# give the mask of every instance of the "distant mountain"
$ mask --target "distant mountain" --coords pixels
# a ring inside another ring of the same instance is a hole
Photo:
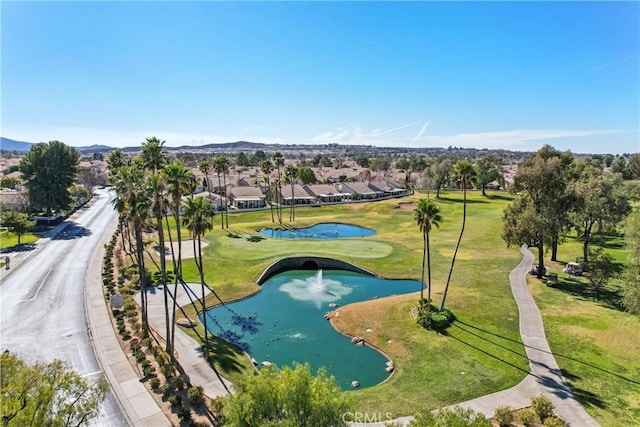
[[[18,141],[13,140],[8,138],[0,137],[0,149],[7,151],[26,152],[30,149],[33,144],[28,142]]]
[[[105,145],[101,145],[95,144],[94,145],[88,146],[76,147],[77,150],[82,153],[87,152],[94,152],[111,151],[116,149]]]

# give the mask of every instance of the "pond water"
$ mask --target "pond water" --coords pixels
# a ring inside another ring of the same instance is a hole
[[[365,237],[375,235],[375,231],[367,228],[341,223],[321,223],[310,227],[302,228],[289,229],[267,228],[259,230],[259,233],[268,237],[284,239],[300,239],[304,238],[313,239],[329,239],[342,238]]]
[[[279,366],[309,362],[314,372],[323,365],[330,375],[334,375],[342,390],[350,389],[352,380],[358,381],[363,388],[385,381],[389,374],[385,371],[387,358],[375,349],[352,344],[350,338],[338,333],[323,316],[331,310],[340,311],[340,307],[350,303],[382,297],[419,291],[421,282],[413,280],[390,280],[339,270],[312,271],[308,270],[292,270],[274,276],[262,285],[262,291],[247,299],[208,310],[208,329],[216,335],[241,347],[260,363],[267,361]],[[366,332],[362,335],[367,340]]]

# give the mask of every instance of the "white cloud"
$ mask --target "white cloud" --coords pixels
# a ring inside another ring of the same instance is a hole
[[[445,147],[450,146],[469,148],[483,148],[494,149],[498,148],[511,149],[518,149],[529,142],[544,140],[584,137],[609,134],[620,132],[616,130],[588,130],[566,129],[544,129],[540,130],[530,129],[517,130],[473,133],[464,133],[452,135],[438,135],[428,136],[424,139],[429,146]]]
[[[431,120],[429,120],[425,123],[424,123],[418,133],[418,134],[415,135],[411,141],[412,144],[415,144],[422,136],[426,131],[431,122]]]

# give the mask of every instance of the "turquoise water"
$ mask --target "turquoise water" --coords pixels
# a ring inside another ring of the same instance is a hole
[[[326,367],[329,374],[334,376],[342,389],[351,389],[351,381],[358,380],[363,388],[382,382],[389,374],[385,371],[387,358],[374,349],[353,345],[349,338],[337,332],[323,316],[329,311],[335,310],[339,313],[341,307],[347,304],[374,298],[420,291],[420,282],[412,280],[389,280],[338,270],[321,271],[321,280],[317,271],[295,270],[285,272],[272,277],[262,285],[262,291],[250,298],[209,310],[207,319],[209,330],[220,337],[234,343],[245,350],[260,363],[266,361],[282,366],[298,362],[309,362],[314,372],[321,366]],[[363,331],[362,336],[366,339],[367,333]]]
[[[267,228],[259,230],[259,233],[268,237],[284,239],[299,239],[303,238],[318,239],[353,238],[354,237],[365,237],[375,235],[376,231],[362,227],[347,224],[337,223],[322,223],[306,228],[286,229],[281,229]]]

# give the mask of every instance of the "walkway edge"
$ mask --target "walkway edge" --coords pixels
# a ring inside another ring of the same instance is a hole
[[[85,311],[88,325],[90,340],[99,364],[126,419],[131,426],[163,427],[172,425],[150,394],[130,364],[117,339],[110,319],[107,306],[102,289],[101,276],[102,264],[105,251],[104,245],[109,241],[117,223],[117,217],[110,225],[101,242],[95,250],[89,263],[85,277]]]

